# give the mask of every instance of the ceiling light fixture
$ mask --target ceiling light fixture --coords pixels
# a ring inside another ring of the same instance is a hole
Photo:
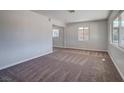
[[[69,13],[74,13],[76,11],[74,10],[68,10]]]

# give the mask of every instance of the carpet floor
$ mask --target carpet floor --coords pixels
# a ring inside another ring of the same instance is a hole
[[[53,53],[37,58],[31,60],[2,70],[0,72],[0,81],[7,82],[121,82],[122,80],[117,70],[112,62],[112,61],[107,53],[107,52],[90,51],[86,50],[67,49],[65,49],[55,48]]]

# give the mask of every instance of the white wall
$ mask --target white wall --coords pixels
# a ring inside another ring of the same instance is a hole
[[[51,23],[54,25],[56,25],[62,27],[66,27],[66,24],[58,20],[49,18],[51,19]]]
[[[62,26],[60,27],[65,27],[67,25],[65,23],[59,20],[52,18],[51,18],[48,16],[47,16],[51,22],[53,25]],[[47,15],[43,15],[45,14],[43,13],[39,10],[31,10],[34,12],[45,16]],[[42,9],[42,11],[43,11],[43,10]],[[45,11],[45,10],[44,9],[44,11]]]
[[[108,50],[110,55],[113,60],[114,63],[116,67],[120,73],[120,74],[124,80],[124,49],[118,48],[120,47],[114,46],[115,45],[111,44],[111,40],[112,36],[111,38],[112,25],[112,21],[116,16],[117,15],[119,14],[119,11],[113,11],[108,20],[108,34],[109,32],[108,38],[108,42],[109,40],[108,45]]]
[[[101,20],[97,21],[87,22],[73,23],[67,24],[67,25],[65,29],[65,36],[66,34],[65,41],[65,46],[68,48],[85,49],[92,50],[107,50],[107,40],[108,36],[107,31],[107,22],[108,21],[104,20],[99,21]],[[89,25],[90,33],[90,40],[86,41],[78,41],[78,27],[82,26],[83,25]]]
[[[47,17],[40,15],[31,11],[0,11],[0,69],[16,64],[24,61],[25,60],[43,55],[52,52],[52,23],[50,22],[49,21]]]

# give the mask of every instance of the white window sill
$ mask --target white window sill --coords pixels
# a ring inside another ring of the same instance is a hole
[[[118,46],[118,44],[115,44],[111,43],[110,45],[114,46],[115,47],[121,51],[123,51],[124,53],[124,49]]]

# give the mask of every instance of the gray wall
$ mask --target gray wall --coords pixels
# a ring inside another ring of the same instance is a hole
[[[65,37],[66,35],[65,40],[65,46],[68,48],[85,49],[92,50],[107,50],[107,40],[108,36],[107,31],[107,21],[105,20],[100,20],[102,21],[98,20],[100,21],[85,22],[77,23],[73,23],[67,24],[66,28],[65,29]],[[89,25],[90,35],[90,40],[86,41],[78,41],[78,27],[82,26],[83,25]]]
[[[53,47],[59,47],[63,48],[64,46],[64,27],[56,26],[54,24],[53,29],[59,29],[59,37],[53,37]]]
[[[47,17],[43,16],[33,12],[29,11],[0,11],[0,69],[16,64],[24,61],[25,60],[35,57],[36,57],[52,52],[52,24],[49,22]]]
[[[110,55],[113,60],[114,63],[116,67],[120,73],[123,79],[124,79],[124,49],[122,49],[112,44],[111,43],[111,37],[112,25],[112,21],[115,17],[115,16],[119,14],[119,11],[113,11],[108,20],[108,34],[109,32],[108,38],[108,42],[109,40],[108,45],[108,50]]]

